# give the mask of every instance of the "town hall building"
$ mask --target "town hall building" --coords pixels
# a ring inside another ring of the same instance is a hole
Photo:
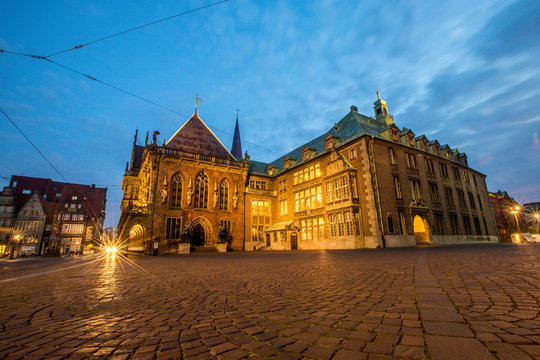
[[[157,130],[149,143],[148,134],[144,146],[137,145],[137,131],[134,138],[131,161],[127,163],[122,185],[123,195],[118,235],[128,252],[167,254],[179,252],[188,242],[193,247],[212,247],[225,242],[230,250],[346,249],[409,246],[420,244],[461,244],[498,242],[497,231],[483,174],[470,168],[465,154],[415,133],[410,129],[398,127],[389,113],[386,102],[377,96],[374,105],[374,117],[362,115],[355,106],[351,106],[349,112],[321,135],[269,163],[252,160],[242,151],[237,117],[231,152],[226,148],[198,115],[197,111],[161,146],[157,144]]]

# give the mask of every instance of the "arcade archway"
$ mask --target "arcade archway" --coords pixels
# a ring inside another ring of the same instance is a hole
[[[414,218],[413,224],[416,244],[432,244],[429,224],[426,218],[417,214]]]

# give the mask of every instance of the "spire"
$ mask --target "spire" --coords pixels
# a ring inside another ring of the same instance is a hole
[[[238,160],[242,160],[242,151],[240,135],[239,126],[238,115],[239,109],[237,109],[237,112],[235,129],[234,133],[232,146],[231,151],[232,155]]]
[[[203,100],[203,99],[198,97],[198,95],[197,93],[194,99],[195,99],[195,115],[197,115],[197,110],[199,100],[201,103]]]

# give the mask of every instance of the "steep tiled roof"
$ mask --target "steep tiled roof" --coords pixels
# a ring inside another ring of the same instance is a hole
[[[165,145],[167,148],[210,156],[215,156],[221,158],[233,158],[232,154],[226,149],[216,136],[195,113],[191,117],[171,138]]]
[[[249,173],[251,173],[263,175],[268,175],[266,170],[268,165],[268,163],[261,162],[252,160],[249,160]]]
[[[335,137],[338,145],[345,143],[363,134],[365,134],[377,136],[382,125],[373,119],[363,115],[353,110],[352,110],[324,134],[300,146],[283,156],[271,162],[273,166],[283,170],[283,160],[285,156],[294,160],[298,163],[302,163],[302,150],[305,146],[316,151],[317,155],[321,154],[325,152],[325,142],[324,140],[327,133]]]
[[[49,179],[12,175],[11,179],[10,186],[14,188],[16,207],[16,212],[29,200],[33,193],[37,191],[39,193],[42,203],[53,203],[52,207],[62,204],[73,194],[74,190],[81,196],[86,199],[85,204],[90,214],[97,217],[101,216],[101,210],[105,208],[106,196],[107,188],[100,188],[93,186],[78,184],[71,184],[63,182],[57,182]],[[50,211],[49,205],[44,207],[45,211]],[[26,194],[24,190],[29,190],[30,194]]]

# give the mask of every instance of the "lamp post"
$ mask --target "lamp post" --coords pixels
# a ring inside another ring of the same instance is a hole
[[[540,233],[540,212],[539,214],[538,212],[534,214],[534,218],[535,218],[537,226],[537,233]]]

